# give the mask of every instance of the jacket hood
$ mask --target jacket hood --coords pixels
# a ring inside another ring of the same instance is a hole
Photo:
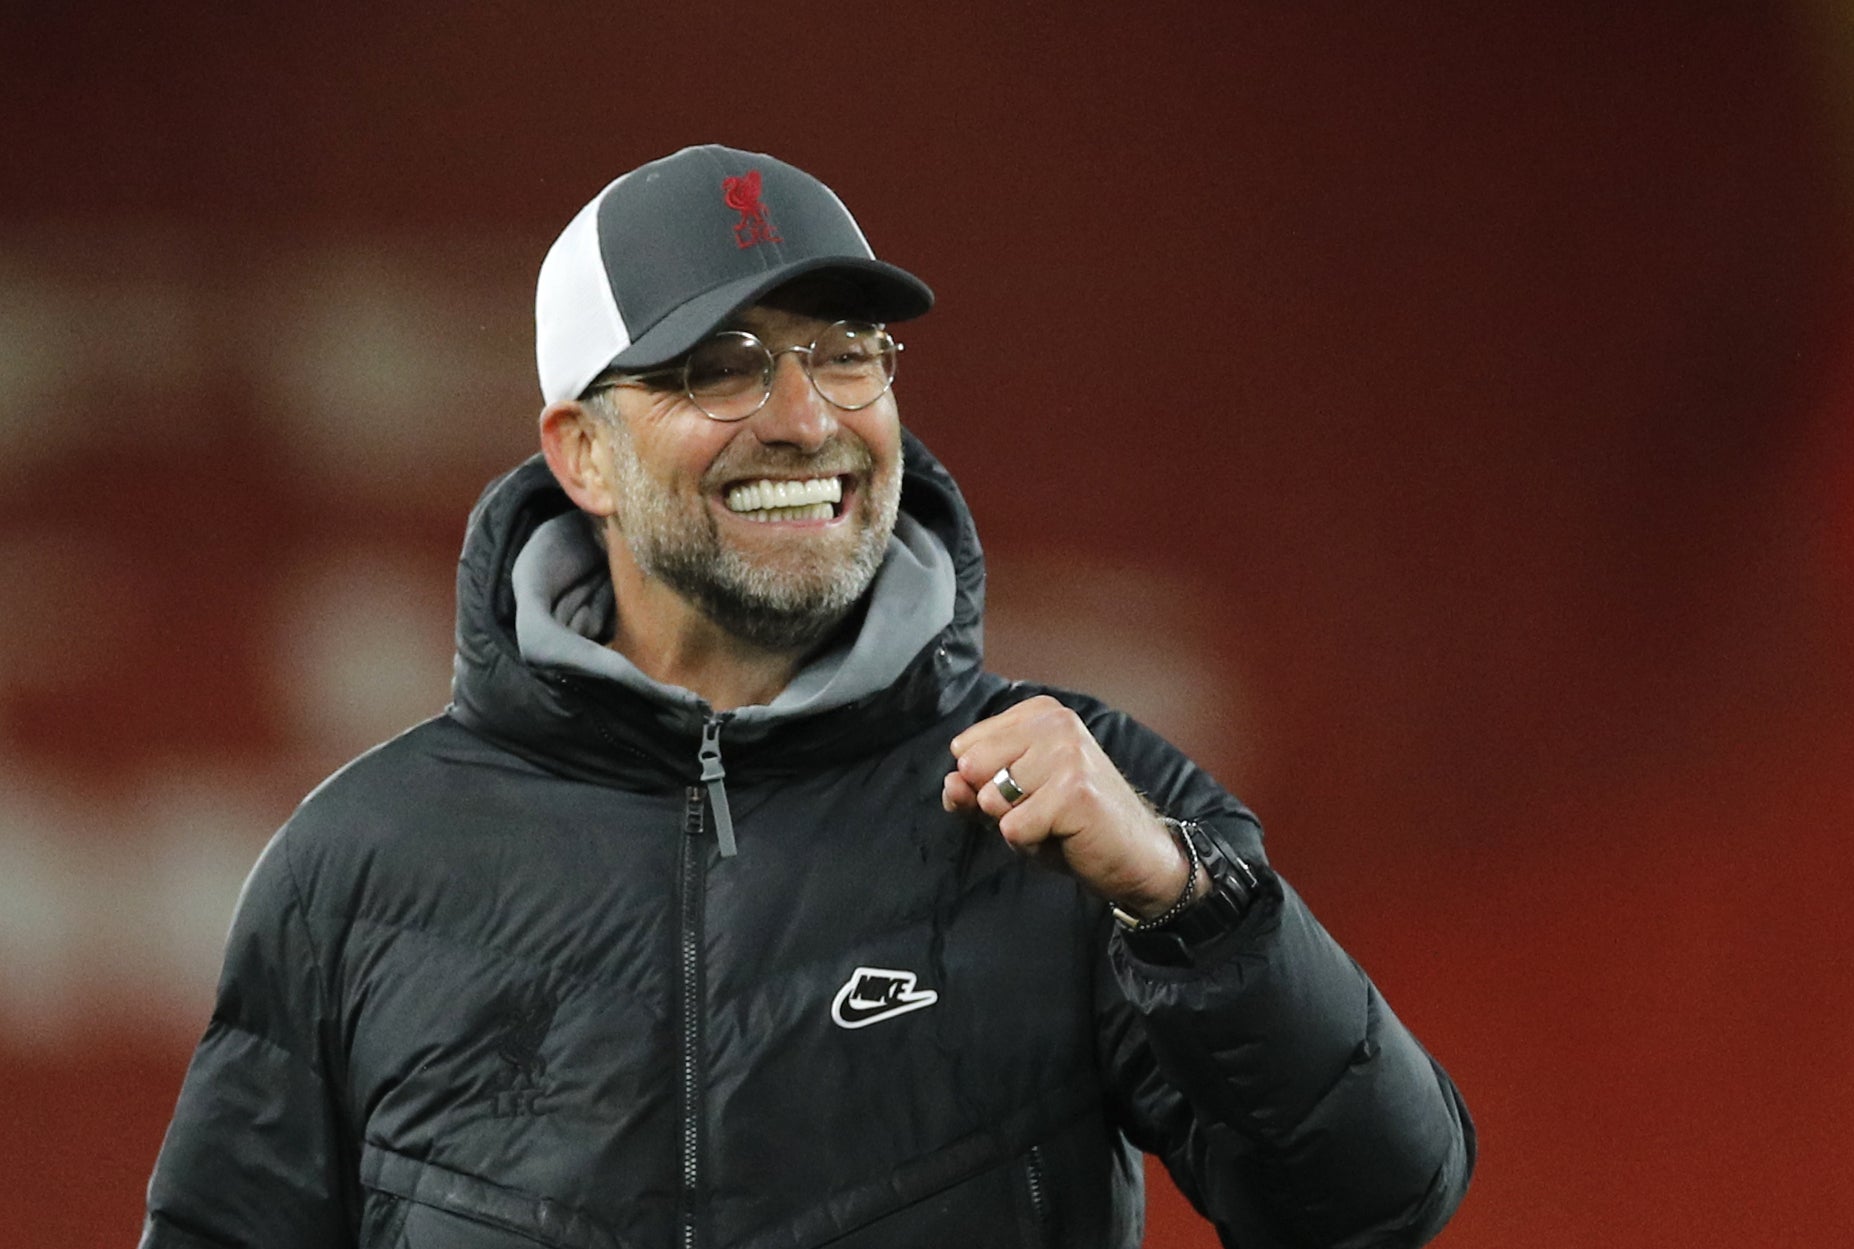
[[[615,653],[584,640],[535,610],[536,577],[576,577],[547,609],[581,627],[610,601],[609,576],[572,548],[572,505],[538,454],[490,484],[472,510],[458,569],[456,649],[450,713],[467,727],[547,769],[591,780],[650,786],[696,779],[703,723],[719,718],[730,777],[791,771],[873,751],[948,713],[971,692],[981,670],[984,562],[971,514],[950,475],[917,438],[904,430],[901,518],[878,581],[839,639],[769,706],[716,714],[691,692],[655,683]],[[951,619],[908,654],[888,653],[861,632],[871,616],[892,622],[927,581],[911,564],[923,561],[951,566]]]

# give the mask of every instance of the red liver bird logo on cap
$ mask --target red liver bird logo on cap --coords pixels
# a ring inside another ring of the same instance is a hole
[[[768,211],[761,197],[762,176],[756,168],[741,176],[726,177],[721,185],[726,206],[740,213],[739,219],[732,227],[737,247],[744,249],[761,242],[782,242],[768,215]]]

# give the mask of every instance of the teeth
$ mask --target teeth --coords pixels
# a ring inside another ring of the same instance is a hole
[[[725,497],[726,506],[735,513],[753,514],[755,519],[827,518],[833,512],[831,506],[842,499],[841,481],[833,476],[793,481],[776,481],[769,479],[738,485],[729,490]],[[803,516],[786,516],[784,512],[801,512]]]
[[[801,520],[820,520],[829,519],[833,514],[834,509],[830,503],[821,502],[816,504],[767,508],[741,513],[745,518],[758,522]]]

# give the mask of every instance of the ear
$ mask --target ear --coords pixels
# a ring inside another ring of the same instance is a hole
[[[602,521],[617,511],[616,492],[601,451],[604,435],[597,416],[576,400],[562,400],[548,405],[540,414],[539,425],[542,448],[549,467],[558,483],[577,507]]]

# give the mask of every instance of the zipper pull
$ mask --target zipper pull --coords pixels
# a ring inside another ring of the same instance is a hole
[[[718,735],[726,717],[716,716],[705,719],[698,759],[702,768],[700,779],[706,787],[711,807],[714,813],[720,854],[724,858],[735,857],[737,849],[731,816],[724,784],[725,776],[720,754]]]

